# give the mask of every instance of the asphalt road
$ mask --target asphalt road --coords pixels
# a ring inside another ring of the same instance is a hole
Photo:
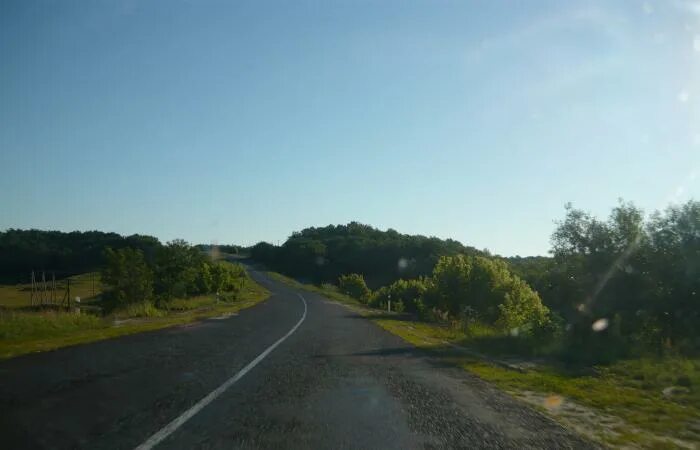
[[[32,448],[132,449],[155,442],[158,449],[229,448],[403,448],[590,448],[590,444],[461,369],[445,366],[365,319],[317,295],[298,291],[253,271],[253,276],[274,293],[268,300],[231,318],[207,320],[199,323],[12,359],[0,363],[0,447],[9,449]]]

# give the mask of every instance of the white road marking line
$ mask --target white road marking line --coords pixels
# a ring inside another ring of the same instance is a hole
[[[281,338],[270,346],[246,366],[205,397],[157,432],[136,448],[136,450],[147,450],[151,449],[177,430],[181,426],[224,392],[239,380],[257,365],[277,347],[296,331],[305,319],[307,314],[307,302],[301,294],[297,294],[303,302],[304,310],[301,318],[291,330]]]

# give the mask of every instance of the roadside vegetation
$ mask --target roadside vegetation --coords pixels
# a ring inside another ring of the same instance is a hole
[[[551,358],[522,356],[532,347],[523,344],[526,340],[513,336],[492,339],[492,329],[480,332],[468,332],[456,321],[426,320],[411,314],[394,312],[375,308],[342,292],[338,286],[330,284],[316,285],[303,283],[276,272],[267,272],[270,277],[295,287],[323,295],[369,318],[385,329],[450,364],[461,367],[498,387],[591,439],[607,445],[649,448],[694,448],[700,440],[700,400],[697,387],[700,383],[700,358],[684,356],[656,356],[622,359],[610,364],[568,365]]]
[[[69,279],[71,298],[81,297],[81,303],[74,302],[71,311],[57,305],[29,306],[30,284],[0,285],[0,358],[15,356],[26,353],[51,349],[181,324],[208,317],[232,314],[241,309],[252,306],[268,297],[270,293],[252,280],[241,265],[228,262],[218,258],[214,260],[207,254],[183,241],[177,240],[164,245],[157,243],[147,253],[141,248],[123,247],[116,249],[109,247],[103,248],[99,271],[76,275],[57,281],[58,291],[62,293]],[[70,266],[63,266],[62,271],[71,272]]]
[[[243,286],[235,299],[217,300],[215,295],[198,296],[190,299],[173,299],[167,308],[159,308],[150,303],[132,303],[105,315],[59,311],[29,311],[17,309],[0,310],[0,358],[7,358],[29,353],[43,351],[136,333],[155,330],[213,317],[229,315],[265,300],[269,295],[268,291],[247,276]]]
[[[251,248],[251,254],[267,266],[313,284],[302,285],[372,316],[381,326],[416,345],[432,351],[539,408],[581,432],[609,445],[625,444],[653,448],[695,447],[700,441],[700,273],[700,202],[690,201],[647,216],[632,204],[621,202],[604,221],[569,206],[552,236],[551,257],[504,258],[446,241],[439,245],[427,238],[380,231],[358,224],[302,230],[278,248],[262,243]],[[381,272],[376,260],[365,260],[385,250],[395,259]],[[306,255],[306,261],[287,271],[288,254]],[[339,274],[334,287],[326,276],[348,266],[361,269]],[[429,243],[436,252],[447,249],[447,254],[424,253],[420,245]],[[340,262],[332,259],[341,247],[345,252]],[[380,279],[391,280],[385,284],[375,284]],[[431,260],[431,271],[423,270]]]

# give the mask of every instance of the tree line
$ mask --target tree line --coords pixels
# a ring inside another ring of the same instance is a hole
[[[620,202],[604,220],[567,205],[564,219],[559,222],[551,238],[551,258],[510,259],[509,263],[513,270],[537,290],[546,305],[558,313],[570,328],[570,333],[578,338],[576,344],[579,352],[619,352],[631,347],[663,352],[667,350],[695,353],[700,347],[700,217],[700,201],[690,200],[647,215],[631,203]],[[590,343],[591,324],[604,319],[608,325],[605,333],[595,333],[594,345]]]
[[[10,229],[0,233],[0,283],[28,283],[31,271],[41,271],[54,272],[58,278],[98,270],[102,264],[104,248],[110,247],[114,249],[129,248],[139,249],[146,255],[153,255],[161,245],[156,237],[141,235],[122,236],[116,233],[108,233],[97,231],[75,232],[46,231],[33,229],[28,230]]]
[[[250,257],[282,272],[318,283],[327,282],[335,282],[342,274],[355,273],[362,274],[370,286],[376,287],[390,283],[401,278],[414,278],[430,274],[433,268],[441,256],[458,254],[481,255],[483,252],[450,239],[444,240],[432,237],[401,234],[392,229],[382,231],[368,225],[352,222],[346,225],[332,225],[317,228],[311,227],[292,234],[280,247],[264,242],[254,245],[250,250]]]
[[[218,293],[222,299],[234,298],[247,278],[244,270],[240,265],[212,261],[208,255],[212,253],[212,246],[202,245],[193,246],[182,240],[176,240],[163,244],[155,237],[143,235],[122,236],[118,234],[95,231],[81,232],[70,232],[10,229],[0,233],[0,281],[7,283],[27,283],[32,271],[43,271],[55,273],[58,278],[91,271],[100,271],[104,288],[103,300],[107,310],[130,304],[145,302],[164,304],[174,298],[185,298],[201,294]],[[217,246],[217,252],[236,254],[240,246]]]
[[[551,238],[552,248],[548,257],[504,258],[448,240],[402,235],[391,229],[385,232],[358,223],[307,229],[295,233],[280,247],[261,242],[250,249],[253,258],[285,273],[319,283],[336,280],[341,290],[373,306],[385,308],[390,300],[395,307],[427,318],[458,321],[468,330],[486,327],[493,333],[565,344],[564,354],[584,360],[601,361],[636,352],[696,352],[700,345],[700,202],[691,200],[647,216],[633,204],[622,202],[603,220],[567,204],[564,219],[558,222]]]
[[[127,247],[119,249],[105,248],[104,253],[104,263],[101,270],[102,283],[107,287],[105,295],[106,304],[113,308],[135,303],[154,302],[158,305],[165,305],[169,301],[176,298],[185,298],[203,294],[218,294],[222,300],[234,299],[245,283],[246,274],[241,265],[222,262],[211,261],[204,252],[182,240],[175,240],[157,247],[153,253],[147,255],[140,249]]]

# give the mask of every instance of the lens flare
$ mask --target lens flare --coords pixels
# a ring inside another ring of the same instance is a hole
[[[544,406],[549,410],[555,410],[559,408],[560,408],[563,403],[563,399],[561,396],[557,395],[551,395],[547,397],[546,397],[543,402]]]
[[[608,328],[609,324],[609,320],[606,318],[602,318],[597,320],[592,324],[592,327],[591,327],[593,331],[598,332],[602,331]]]

